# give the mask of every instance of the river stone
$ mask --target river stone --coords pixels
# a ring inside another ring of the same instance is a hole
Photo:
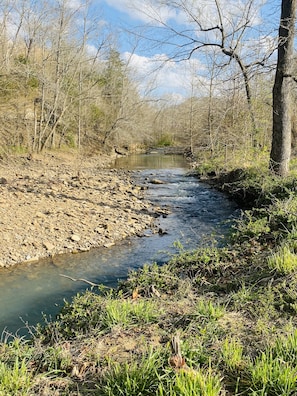
[[[105,243],[104,246],[105,248],[109,248],[115,245],[115,243],[113,242],[109,242],[111,243]]]
[[[152,184],[165,184],[165,182],[159,179],[151,179],[150,182]]]
[[[86,252],[90,251],[90,247],[80,247],[78,250],[81,252]]]
[[[81,238],[80,237],[80,236],[76,234],[73,234],[73,236],[72,234],[70,238],[72,241],[79,242]]]
[[[50,251],[54,250],[55,246],[51,243],[47,241],[43,243],[43,244],[46,249],[46,250]]]
[[[127,236],[137,234],[139,229],[151,227],[152,215],[147,213],[145,201],[135,196],[139,189],[129,179],[129,172],[122,173],[118,171],[98,168],[98,158],[87,159],[79,165],[81,173],[80,180],[73,180],[72,176],[77,173],[77,164],[71,156],[69,165],[63,166],[60,159],[51,158],[41,162],[33,161],[27,169],[28,177],[20,177],[16,179],[15,175],[22,175],[23,167],[12,169],[1,169],[0,179],[3,183],[7,180],[7,184],[1,184],[1,236],[0,263],[10,265],[24,261],[29,257],[46,257],[50,254],[63,253],[74,250],[87,249],[104,245],[108,247]],[[131,217],[137,212],[137,221]],[[152,179],[158,176],[152,175]]]
[[[45,218],[46,216],[46,214],[39,211],[35,213],[35,216],[39,218]]]
[[[7,184],[8,182],[6,178],[2,177],[0,179],[0,184]]]

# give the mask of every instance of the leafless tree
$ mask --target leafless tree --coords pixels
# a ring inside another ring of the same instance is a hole
[[[154,44],[161,46],[165,45],[167,49],[171,47],[170,59],[176,61],[182,61],[198,55],[203,59],[203,54],[211,48],[215,50],[216,55],[215,64],[223,72],[233,61],[237,66],[238,74],[242,79],[249,112],[252,132],[251,137],[251,143],[257,146],[257,127],[253,107],[253,100],[251,81],[254,75],[264,68],[271,69],[271,57],[276,47],[268,32],[257,31],[256,13],[262,4],[261,0],[232,1],[227,3],[222,0],[213,0],[206,2],[190,2],[186,0],[165,1],[159,0],[158,6],[144,7],[146,15],[159,33],[153,37],[149,37],[149,29],[146,37],[150,39]],[[165,16],[164,7],[175,11],[182,23],[177,25]]]

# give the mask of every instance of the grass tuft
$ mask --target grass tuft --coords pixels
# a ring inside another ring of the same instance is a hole
[[[32,375],[28,369],[26,360],[24,359],[20,362],[18,358],[16,358],[13,365],[11,366],[6,363],[0,362],[0,395],[27,395],[30,388],[32,384]]]
[[[283,245],[285,246],[280,247],[272,256],[268,257],[268,266],[270,270],[275,271],[283,275],[291,274],[291,273],[296,271],[297,269],[297,256],[288,245]]]

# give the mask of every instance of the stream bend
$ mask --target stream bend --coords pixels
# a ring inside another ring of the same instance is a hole
[[[32,326],[41,321],[44,313],[48,317],[54,317],[62,307],[64,299],[68,300],[78,292],[86,289],[88,285],[83,282],[73,282],[68,278],[82,279],[114,287],[117,281],[126,277],[129,269],[137,269],[145,263],[155,261],[161,264],[167,261],[170,255],[177,253],[177,249],[174,245],[178,241],[185,249],[192,249],[202,244],[209,242],[213,234],[224,234],[230,227],[230,220],[238,215],[237,206],[222,193],[213,189],[197,180],[194,176],[188,176],[187,164],[182,156],[154,154],[133,156],[120,159],[116,162],[115,167],[135,170],[135,182],[147,187],[146,198],[156,205],[170,210],[171,214],[156,219],[162,232],[153,234],[147,230],[145,238],[134,237],[123,241],[115,246],[108,248],[100,248],[75,255],[69,254],[1,270],[0,285],[0,331],[16,332],[20,335],[27,335],[26,324]],[[151,182],[156,178],[160,183]]]

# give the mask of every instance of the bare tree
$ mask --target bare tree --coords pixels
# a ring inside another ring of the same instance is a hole
[[[100,12],[94,12],[95,1],[89,0],[74,1],[70,0],[0,0],[0,144],[12,150],[19,149],[34,152],[49,148],[60,147],[65,144],[78,147],[83,146],[96,150],[105,144],[107,149],[112,148],[115,144],[124,145],[128,142],[132,145],[149,138],[151,132],[150,121],[153,117],[154,111],[147,100],[141,96],[130,74],[128,62],[123,62],[116,50],[113,59],[108,59],[108,49],[117,47],[111,44],[110,31],[100,23]]]
[[[248,107],[252,132],[250,141],[252,145],[257,145],[257,127],[253,107],[253,99],[251,81],[254,75],[267,66],[269,70],[271,66],[269,61],[276,47],[266,31],[266,35],[255,29],[256,12],[262,5],[261,0],[246,0],[241,2],[233,1],[227,4],[221,0],[208,1],[207,5],[203,2],[191,2],[184,0],[167,1],[159,0],[159,12],[154,5],[150,8],[146,7],[146,15],[159,30],[160,34],[159,38],[149,38],[157,45],[165,45],[172,48],[170,56],[171,60],[180,61],[191,58],[199,53],[202,59],[204,52],[211,48],[216,50],[215,65],[220,68],[221,72],[233,62],[237,65],[237,74],[241,76]],[[162,17],[162,7],[167,6],[171,9],[175,9],[176,13],[183,22],[179,27],[168,19]]]
[[[289,170],[289,163],[291,155],[291,101],[293,58],[293,52],[296,12],[296,0],[282,0],[280,24],[279,29],[279,41],[277,66],[273,91],[273,128],[272,145],[270,157],[270,169],[275,173],[281,176],[286,176]]]
[[[98,51],[91,55],[87,53],[87,38],[91,35],[96,19],[89,19],[90,1],[87,0],[76,7],[71,6],[68,0],[58,1],[55,8],[51,12],[51,26],[42,46],[43,50],[41,73],[40,77],[41,85],[37,126],[39,127],[38,134],[37,150],[42,150],[47,147],[54,147],[56,143],[56,135],[58,130],[60,135],[59,146],[61,142],[61,137],[65,136],[66,130],[69,135],[76,128],[78,146],[81,142],[83,105],[86,97],[90,97],[90,87],[97,84],[92,81],[92,74],[97,65],[101,45],[98,46]],[[68,112],[77,122],[76,126],[69,124]]]

